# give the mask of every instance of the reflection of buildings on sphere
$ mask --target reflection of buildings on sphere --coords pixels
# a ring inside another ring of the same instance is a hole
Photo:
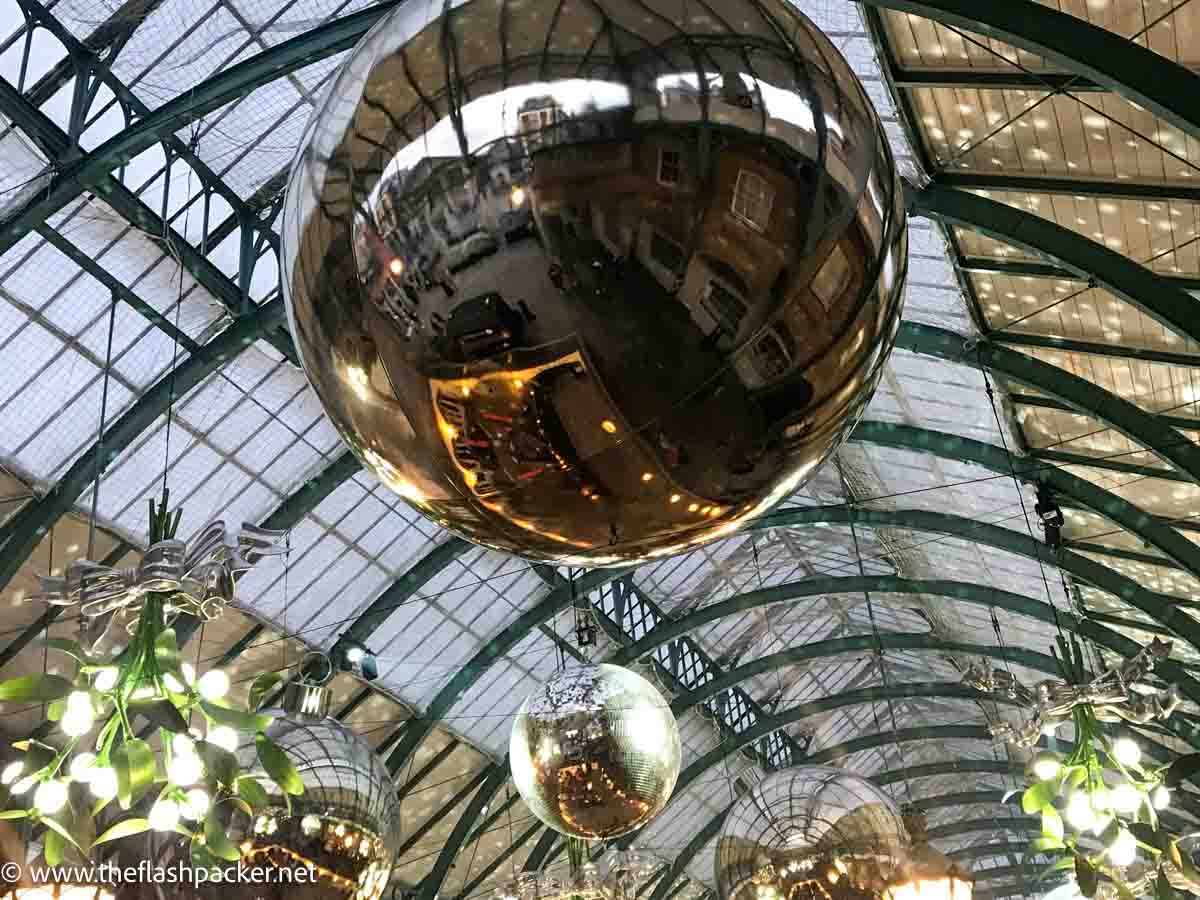
[[[629,669],[603,664],[574,667],[559,673],[525,701],[512,724],[509,755],[513,781],[531,811],[547,825],[564,834],[591,839],[619,837],[643,826],[666,806],[679,774],[681,750],[676,722],[667,702],[649,682]]]
[[[899,815],[884,792],[866,780],[834,767],[812,766],[778,772],[751,788],[737,801],[725,822],[714,853],[715,879],[720,900],[877,900],[906,857],[909,840]]]
[[[434,519],[480,542],[532,556],[604,565],[672,553],[729,533],[794,490],[837,448],[874,389],[898,324],[906,241],[901,191],[883,132],[864,92],[832,45],[788,5],[725,0],[720,20],[739,23],[736,47],[715,20],[691,35],[649,26],[627,45],[603,24],[624,21],[624,0],[563,6],[548,44],[532,47],[498,25],[498,11],[475,0],[437,15],[401,10],[365,44],[337,108],[325,111],[320,150],[333,161],[323,173],[300,165],[288,201],[288,293],[302,357],[325,408],[370,467],[383,460],[402,494]],[[459,84],[448,86],[442,35],[447,27],[509,37],[503,49],[484,42],[455,62]],[[352,233],[325,213],[353,182],[335,176],[338,159],[346,170],[382,173],[355,198]],[[346,97],[387,97],[387,112],[345,117]],[[372,339],[369,371],[345,361],[364,336]],[[451,112],[444,100],[451,92],[469,99]],[[525,14],[549,1],[525,0]]]

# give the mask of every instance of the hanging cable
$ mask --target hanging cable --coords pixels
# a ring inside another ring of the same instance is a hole
[[[101,408],[99,417],[94,481],[90,516],[86,559],[95,561],[95,539],[97,524],[98,506],[101,478],[105,466],[104,441],[108,393],[112,362],[112,355],[115,315],[118,299],[115,293],[111,296],[105,362],[102,384]]]

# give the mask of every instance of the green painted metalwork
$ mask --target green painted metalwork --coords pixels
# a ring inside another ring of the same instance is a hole
[[[1194,137],[1200,138],[1200,112],[1181,99],[1200,95],[1200,76],[1118,33],[1090,23],[1081,18],[1026,0],[982,4],[968,0],[866,0],[869,5],[911,13],[995,38],[1028,51],[1126,97]]]
[[[105,432],[101,440],[78,457],[54,487],[42,498],[25,506],[0,528],[0,539],[3,543],[4,554],[0,564],[0,589],[5,587],[55,521],[69,510],[94,478],[100,446],[108,459],[114,458],[165,411],[172,397],[181,397],[250,344],[265,330],[279,322],[283,315],[283,302],[277,299],[258,308],[251,314],[239,320],[187,358],[153,385],[122,415]]]
[[[1041,823],[1039,818],[1015,816],[1011,818],[998,819],[994,818],[972,819],[929,828],[927,834],[933,840],[965,834],[1007,830],[1019,833],[1041,833]]]
[[[462,538],[452,537],[433,548],[403,575],[371,602],[365,610],[339,636],[330,651],[330,656],[336,660],[350,642],[365,643],[376,629],[381,626],[394,611],[412,598],[417,591],[459,557],[475,546]]]
[[[1066,402],[1050,397],[1044,397],[1016,392],[1009,392],[1009,400],[1015,405],[1058,410],[1075,413],[1079,411]],[[1160,422],[1172,428],[1190,430],[1200,430],[1200,419],[1162,414],[1156,414],[1155,418]]]
[[[346,451],[318,474],[296,489],[261,525],[265,528],[279,530],[288,530],[296,525],[339,487],[360,470],[361,465],[351,452]]]
[[[471,658],[437,694],[423,715],[413,720],[400,742],[388,757],[387,764],[391,771],[399,770],[442,717],[446,715],[457,700],[471,688],[488,668],[527,636],[529,632],[569,605],[574,597],[569,585],[564,585],[550,591],[540,602],[517,618]],[[625,574],[632,569],[627,567],[593,570],[576,581],[574,593],[584,594]]]
[[[1067,452],[1055,449],[1033,449],[1030,454],[1032,458],[1049,463],[1065,465],[1077,465],[1137,476],[1142,479],[1149,478],[1180,482],[1191,482],[1188,478],[1171,469],[1137,464],[1099,457],[1093,457],[1083,454]]]
[[[1168,525],[1162,523],[1121,497],[1063,469],[1016,457],[994,445],[942,432],[889,423],[862,422],[852,432],[852,440],[901,449],[929,452],[945,458],[974,463],[1001,475],[1012,475],[1030,484],[1043,483],[1053,488],[1056,493],[1073,499],[1097,514],[1110,520],[1164,553],[1183,568],[1200,577],[1200,548]],[[1183,437],[1168,428],[1177,443],[1183,442]],[[913,346],[921,346],[921,341],[912,341]]]
[[[979,69],[956,69],[947,67],[924,71],[897,69],[893,75],[893,83],[900,88],[957,87],[985,90],[1064,90],[1069,84],[1071,93],[1107,92],[1109,90],[1090,79],[1075,74],[1028,72],[1015,68],[1005,71],[996,72]]]
[[[1047,255],[1137,307],[1182,336],[1200,341],[1200,322],[1194,314],[1195,300],[1183,290],[1124,255],[1086,238],[1049,220],[1004,204],[934,182],[923,190],[911,192],[909,201],[914,213],[974,230],[1038,255]],[[951,350],[956,360],[963,360],[962,343],[961,338]],[[1029,0],[1020,0],[1003,7],[1033,5]]]
[[[1157,350],[1124,345],[1073,340],[1054,336],[1017,333],[991,332],[988,339],[996,343],[1020,347],[1034,347],[1072,353],[1079,353],[1194,368],[1200,367],[1200,355]]]
[[[470,896],[474,891],[497,871],[537,833],[542,829],[540,823],[535,823],[513,839],[508,847],[498,855],[461,889],[457,897],[461,900]]]
[[[1200,188],[1130,180],[1104,180],[1044,177],[1012,173],[999,174],[960,172],[941,172],[936,178],[939,186],[961,190],[979,190],[1078,196],[1090,196],[1151,201],[1174,200],[1200,204]]]
[[[706,846],[708,842],[718,835],[736,800],[714,816],[701,828],[696,833],[675,857],[671,864],[659,878],[649,900],[665,900],[671,887],[680,877],[685,875],[687,867],[695,856]]]
[[[1023,842],[999,842],[976,845],[949,852],[945,855],[957,860],[973,859],[1011,855],[1023,855],[1028,847],[1028,841]]]
[[[0,253],[6,250],[85,190],[94,190],[109,199],[111,172],[144,150],[226,104],[240,99],[258,87],[331,55],[351,48],[379,18],[396,6],[398,0],[387,0],[369,9],[340,17],[272,47],[264,52],[224,69],[200,84],[153,110],[88,154],[63,166],[46,190],[41,191],[0,226]],[[0,99],[0,107],[9,112],[9,99]]]
[[[953,536],[1058,566],[1087,582],[1126,600],[1156,618],[1176,634],[1200,647],[1200,624],[1174,605],[1171,598],[1148,591],[1134,581],[1094,561],[1070,551],[1051,552],[1044,544],[1016,531],[945,513],[922,510],[887,510],[834,506],[790,509],[770,513],[750,525],[752,529],[809,525],[855,525],[874,528],[904,528]],[[486,647],[456,676],[452,696],[446,687],[433,702],[439,703],[438,719],[444,715],[458,698],[478,679],[490,664],[524,636],[513,631],[517,623],[503,634],[504,648],[493,652]],[[525,632],[570,603],[568,597],[556,604],[546,601],[523,615]],[[1200,697],[1200,686],[1180,670],[1180,688],[1190,697]],[[649,650],[642,640],[621,652],[629,659],[637,658]],[[442,854],[452,859],[461,847],[447,842]],[[587,590],[597,587],[605,573],[600,570],[589,574],[598,578]],[[1181,735],[1200,747],[1200,733]],[[607,580],[615,580],[625,572],[615,570],[607,573]],[[496,770],[502,772],[505,763],[499,763]],[[432,728],[428,712],[424,721]],[[1065,624],[1067,613],[1059,612]],[[1170,677],[1176,679],[1176,670],[1172,669]],[[1126,640],[1126,646],[1138,646]]]
[[[472,798],[456,824],[433,868],[419,886],[419,900],[435,900],[446,875],[455,857],[457,848],[464,846],[472,824],[476,821],[482,810],[490,801],[507,777],[507,766],[493,766],[484,770],[488,776]],[[455,847],[455,853],[446,853],[449,847]]]
[[[486,768],[481,770],[465,785],[453,794],[440,809],[435,811],[403,841],[394,854],[395,859],[403,859],[405,854],[418,843],[440,822],[479,787],[488,777],[490,769]]]
[[[1048,263],[1026,260],[996,259],[988,257],[970,256],[959,254],[957,269],[988,274],[996,274],[1023,277],[1080,281],[1080,276],[1068,269]],[[1200,290],[1200,278],[1190,275],[1172,273],[1154,272],[1159,277],[1165,279],[1170,283],[1189,291]]]
[[[432,756],[398,788],[398,795],[401,800],[409,793],[450,756],[460,745],[458,739],[450,739],[444,747]]]

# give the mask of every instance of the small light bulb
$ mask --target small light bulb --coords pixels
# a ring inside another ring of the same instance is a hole
[[[118,780],[115,770],[109,767],[94,767],[91,771],[89,781],[90,790],[94,797],[100,800],[110,800],[115,797],[118,791]]]
[[[12,784],[21,774],[24,770],[25,764],[23,760],[16,760],[7,765],[0,774],[0,783],[7,785]]]
[[[181,694],[187,692],[184,685],[173,673],[165,673],[162,677],[164,686],[171,692]]]
[[[1120,813],[1131,814],[1137,811],[1143,802],[1143,794],[1135,787],[1128,783],[1121,783],[1112,789],[1110,793],[1110,801],[1113,809]]]
[[[1093,825],[1095,817],[1088,795],[1081,791],[1075,791],[1069,796],[1066,812],[1067,821],[1075,828],[1081,831],[1086,830]]]
[[[203,773],[202,764],[198,757],[192,754],[177,754],[171,760],[167,768],[167,774],[170,781],[181,787],[186,787],[193,784],[199,780]]]
[[[187,662],[181,663],[181,670],[187,684],[194,684],[196,680],[196,672],[194,666]]]
[[[118,677],[118,669],[114,667],[106,667],[96,672],[94,679],[94,685],[98,690],[105,691],[110,691],[115,687]]]
[[[66,703],[66,710],[71,711],[76,710],[86,712],[89,716],[94,716],[94,710],[91,701],[90,694],[84,691],[74,691],[67,696]]]
[[[94,725],[94,716],[90,709],[76,707],[67,709],[63,714],[59,724],[63,732],[71,737],[79,737],[88,733]]]
[[[1122,737],[1115,741],[1112,747],[1112,754],[1115,760],[1123,766],[1133,766],[1139,764],[1141,757],[1141,750],[1137,743],[1128,737]]]
[[[1041,733],[1046,736],[1054,736],[1061,722],[1060,720],[1049,719],[1042,723],[1041,729]]]
[[[188,734],[178,733],[172,737],[172,752],[181,755],[193,755],[195,752],[195,747],[193,739]]]
[[[40,784],[34,795],[34,805],[37,811],[45,815],[50,815],[58,812],[66,805],[68,795],[66,783],[55,779],[51,779]]]
[[[1044,752],[1036,755],[1033,760],[1032,767],[1034,773],[1037,778],[1041,780],[1048,780],[1057,776],[1061,770],[1061,765],[1057,756],[1053,754]]]
[[[365,651],[360,647],[355,646],[348,649],[346,653],[346,660],[352,664],[358,664],[365,658]]]
[[[1105,811],[1111,809],[1111,801],[1109,789],[1105,784],[1099,784],[1091,790],[1091,805],[1093,810],[1097,812]]]
[[[1169,807],[1171,798],[1171,791],[1164,785],[1159,785],[1152,791],[1151,798],[1154,808],[1158,810],[1164,810]]]
[[[14,783],[11,788],[12,795],[21,795],[27,792],[36,782],[36,778],[31,775],[22,778]]]
[[[69,766],[69,771],[72,777],[80,781],[86,782],[90,779],[92,772],[92,768],[97,758],[95,754],[90,752],[82,752],[74,757]]]
[[[194,788],[185,793],[185,813],[187,818],[198,821],[204,817],[211,805],[210,797],[204,789]]]
[[[180,807],[175,801],[163,799],[155,803],[149,812],[148,819],[151,828],[158,831],[171,831],[178,825],[180,818]]]
[[[308,814],[303,817],[301,821],[301,828],[304,834],[311,837],[319,831],[321,826],[321,820],[316,814]]]
[[[1107,850],[1107,854],[1111,862],[1117,866],[1127,866],[1135,861],[1137,853],[1137,843],[1135,838],[1128,830],[1122,829]]]
[[[227,694],[230,684],[229,678],[224,671],[216,669],[205,673],[199,680],[196,685],[198,691],[203,698],[212,701],[219,700]]]
[[[218,726],[209,730],[206,739],[209,742],[230,752],[235,752],[240,742],[238,734],[232,727],[226,726]]]

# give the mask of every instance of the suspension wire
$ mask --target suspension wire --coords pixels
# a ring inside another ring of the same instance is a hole
[[[1012,481],[1017,494],[1026,528],[1031,540],[1036,545],[1044,544],[1034,534],[1022,488],[1016,473],[1012,455],[1009,451],[1003,425],[999,413],[992,384],[982,361],[981,349],[977,348],[977,367],[984,380],[986,392],[1001,443],[1007,457]],[[1050,604],[1056,629],[1060,637],[1065,640],[1066,636],[1061,623],[1057,606],[1054,602],[1044,564],[1039,553],[1037,559],[1048,603]]]
[[[98,506],[101,478],[104,467],[104,441],[109,384],[112,365],[112,351],[116,309],[118,301],[117,295],[113,292],[110,307],[105,362],[102,385],[101,409],[99,417],[96,460],[89,525],[86,559],[94,561],[95,539],[97,526]]]
[[[885,693],[889,686],[885,656],[880,632],[876,620],[871,592],[864,591],[869,620],[875,642],[875,652]],[[849,521],[854,550],[860,576],[865,577],[866,573],[857,532],[856,516],[850,515]],[[838,472],[847,500],[852,510],[857,509],[857,505],[852,488],[847,479],[839,459]],[[886,702],[893,733],[899,730],[892,699],[889,694]],[[902,772],[908,769],[902,742],[893,742],[896,749]],[[909,803],[913,802],[911,783],[906,773],[904,780],[905,793]],[[872,702],[872,710],[875,717],[877,731],[879,731],[876,703]]]

